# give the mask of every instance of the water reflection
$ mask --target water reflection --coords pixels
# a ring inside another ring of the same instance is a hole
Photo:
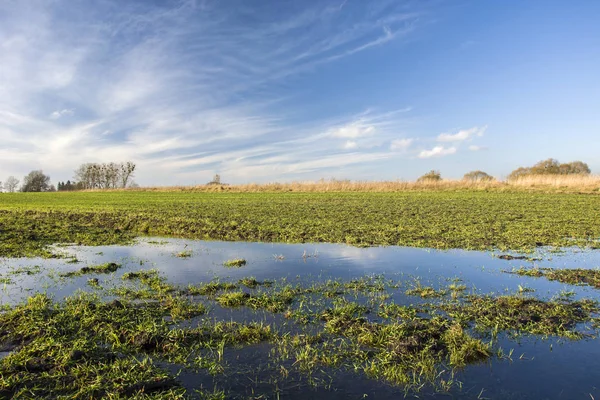
[[[124,272],[156,268],[172,283],[181,285],[195,284],[216,279],[235,281],[252,275],[260,281],[286,279],[291,282],[310,283],[317,280],[336,279],[348,280],[374,274],[383,274],[386,278],[404,281],[420,280],[424,285],[448,285],[448,280],[458,278],[472,291],[484,293],[514,293],[520,286],[532,289],[537,297],[550,298],[565,290],[572,291],[576,298],[599,298],[600,291],[589,287],[573,286],[538,278],[525,277],[502,272],[513,268],[538,266],[560,268],[595,268],[600,266],[600,251],[571,250],[559,253],[543,251],[531,256],[540,260],[504,260],[497,257],[500,253],[453,250],[449,251],[394,247],[359,248],[333,244],[289,244],[192,241],[188,240],[143,238],[132,246],[79,247],[71,246],[56,248],[79,262],[73,263],[68,259],[0,259],[0,275],[4,282],[0,296],[1,304],[16,304],[37,291],[46,292],[59,299],[80,290],[95,291],[87,283],[89,276],[61,279],[58,274],[112,261],[124,266],[114,274],[97,275],[101,285],[119,281]],[[502,346],[507,349],[514,348],[513,361],[495,359],[483,365],[467,367],[457,378],[465,383],[462,389],[449,396],[458,398],[562,399],[600,397],[596,372],[600,366],[600,343],[594,339],[571,342],[529,337],[518,341],[503,339]],[[312,393],[317,398],[344,398],[366,394],[373,398],[397,398],[401,393],[396,389],[351,373],[334,391]],[[244,321],[259,320],[269,323],[285,323],[282,319],[267,312],[238,309],[214,309],[224,319]],[[248,260],[242,268],[225,268],[223,262],[236,258]],[[201,379],[197,374],[184,373],[179,377],[188,385]],[[287,398],[305,398],[304,389],[296,392],[291,388],[285,392]],[[419,301],[400,294],[394,300],[399,303]],[[33,266],[40,266],[41,273],[17,272]],[[253,348],[236,355],[238,362],[249,354],[254,357]],[[421,397],[449,397],[431,393]],[[183,251],[190,257],[177,257]]]
[[[0,259],[0,275],[13,283],[3,284],[0,299],[1,304],[14,304],[28,297],[32,291],[44,291],[60,298],[80,289],[86,290],[87,276],[66,280],[57,279],[58,274],[88,266],[117,261],[124,266],[115,275],[142,269],[156,268],[174,284],[183,284],[204,282],[217,278],[235,280],[253,275],[258,280],[286,278],[293,281],[311,282],[317,279],[349,279],[361,277],[367,274],[384,274],[388,278],[406,280],[416,278],[425,283],[435,284],[454,278],[461,278],[470,289],[485,292],[514,292],[520,286],[536,290],[538,296],[551,296],[563,290],[573,290],[577,297],[597,297],[597,291],[588,287],[577,287],[556,282],[504,273],[514,268],[536,266],[567,268],[592,268],[600,266],[600,251],[570,251],[558,254],[542,253],[534,256],[542,261],[513,260],[505,261],[488,252],[454,250],[446,251],[397,247],[359,248],[334,244],[290,244],[194,241],[177,239],[140,239],[135,246],[63,247],[58,249],[79,261],[73,264],[69,259]],[[236,258],[248,260],[243,268],[224,268],[223,262]],[[41,265],[42,274],[14,274],[15,269]],[[189,257],[176,257],[183,251],[191,253]],[[100,283],[111,277],[99,275]]]

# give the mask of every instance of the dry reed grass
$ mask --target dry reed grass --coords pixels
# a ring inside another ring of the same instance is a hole
[[[157,191],[229,192],[390,192],[413,191],[436,191],[453,190],[506,191],[523,190],[570,193],[593,193],[600,194],[600,176],[596,175],[533,175],[516,179],[500,181],[499,180],[485,181],[449,180],[416,182],[412,181],[371,181],[329,180],[258,184],[254,183],[235,185],[209,185],[158,187],[148,187],[128,190]]]
[[[600,175],[535,175],[525,176],[507,181],[510,185],[522,187],[543,187],[566,188],[574,188],[584,190],[599,191],[600,187]]]

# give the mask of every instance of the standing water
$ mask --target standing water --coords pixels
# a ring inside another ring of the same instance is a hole
[[[542,251],[522,256],[458,250],[445,251],[396,247],[359,248],[330,244],[278,244],[234,242],[212,242],[155,238],[144,238],[129,246],[82,247],[64,246],[54,248],[63,258],[49,259],[0,259],[1,304],[7,307],[17,305],[36,293],[45,293],[56,301],[83,292],[95,293],[108,301],[124,295],[118,288],[136,286],[122,278],[139,271],[153,271],[171,286],[180,288],[218,282],[236,284],[229,292],[262,293],[286,287],[302,288],[302,294],[288,301],[285,308],[258,306],[248,300],[250,295],[240,293],[240,305],[222,296],[187,296],[208,306],[208,312],[181,322],[176,327],[194,328],[212,320],[270,325],[280,338],[222,349],[218,357],[224,368],[218,372],[188,366],[156,357],[157,363],[172,374],[193,399],[195,389],[223,390],[228,397],[305,398],[309,392],[313,398],[396,398],[400,395],[434,398],[552,399],[599,398],[600,347],[591,324],[576,324],[571,331],[583,333],[578,337],[527,333],[518,335],[504,329],[484,331],[476,329],[477,323],[466,324],[483,343],[490,344],[491,356],[454,369],[441,358],[439,369],[449,385],[442,387],[428,383],[421,388],[402,384],[365,368],[369,361],[315,364],[309,372],[296,368],[302,360],[277,358],[278,340],[285,336],[317,334],[335,320],[322,316],[334,313],[340,299],[365,306],[359,324],[362,328],[391,323],[403,317],[385,315],[388,304],[417,310],[434,307],[434,314],[446,317],[453,314],[452,307],[471,296],[510,296],[551,301],[560,298],[575,301],[582,299],[598,300],[600,291],[590,286],[577,286],[547,279],[510,273],[521,268],[596,268],[600,266],[600,252],[572,249],[561,252]],[[349,325],[325,340],[346,340],[350,337],[343,332],[356,325]],[[115,265],[115,272],[93,270],[97,265]],[[320,301],[314,299],[319,289],[326,295]],[[364,288],[348,292],[338,288],[354,288],[362,284]],[[12,351],[0,351],[0,358],[7,357]],[[138,302],[150,301],[138,295]]]

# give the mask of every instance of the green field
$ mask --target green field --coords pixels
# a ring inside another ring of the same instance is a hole
[[[125,242],[136,236],[147,235],[236,241],[297,242],[335,242],[360,246],[373,245],[397,245],[445,249],[454,248],[473,249],[530,250],[538,246],[600,246],[600,197],[593,195],[479,191],[419,191],[391,193],[221,193],[132,191],[128,192],[82,192],[1,194],[0,199],[0,256],[14,256],[49,255],[44,246],[53,243],[108,244]]]
[[[0,351],[9,354],[0,359],[0,398],[101,398],[176,399],[277,398],[310,390],[314,398],[327,398],[338,387],[356,394],[385,393],[390,387],[407,396],[440,392],[482,398],[509,398],[510,389],[493,386],[483,373],[482,380],[468,371],[513,362],[512,340],[520,340],[514,361],[527,357],[537,340],[564,345],[598,337],[600,305],[595,294],[588,298],[577,298],[575,290],[562,290],[549,297],[541,278],[566,284],[600,287],[598,269],[521,268],[494,273],[494,269],[453,266],[442,277],[426,268],[410,268],[395,276],[365,275],[347,279],[348,271],[369,271],[361,264],[331,264],[334,257],[307,265],[305,253],[294,257],[249,251],[225,256],[218,251],[202,253],[189,242],[164,250],[166,259],[142,246],[137,250],[144,258],[110,255],[106,248],[94,255],[98,262],[75,257],[52,260],[9,260],[0,272],[0,284],[8,297],[23,291],[29,297],[21,304],[0,305]],[[530,251],[539,246],[600,247],[600,197],[596,195],[459,190],[438,191],[307,193],[224,193],[151,191],[22,193],[0,195],[0,257],[33,256],[56,257],[50,243],[125,244],[140,235],[209,239],[278,242],[339,242],[358,246],[393,245],[439,248],[492,249]],[[483,292],[474,285],[478,282],[494,281],[494,292]],[[596,390],[592,376],[583,378],[583,390]],[[194,274],[177,284],[178,273],[190,267]],[[586,356],[579,347],[573,347],[575,362]],[[320,274],[342,270],[343,275],[324,278]],[[540,368],[530,370],[533,378],[540,375]],[[199,278],[205,274],[215,274],[211,280]],[[427,251],[418,257],[427,263]],[[249,316],[236,321],[231,315]],[[508,281],[518,274],[522,280]],[[227,270],[220,280],[218,271]],[[302,273],[308,281],[297,280]]]

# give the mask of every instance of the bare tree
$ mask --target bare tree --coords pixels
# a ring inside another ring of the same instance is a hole
[[[105,188],[117,188],[119,183],[120,173],[120,167],[117,163],[111,162],[104,165]]]
[[[22,192],[43,192],[50,191],[55,188],[50,184],[50,177],[44,174],[42,170],[34,170],[29,173],[24,179],[21,189]]]
[[[120,172],[120,166],[112,161],[111,163],[99,164],[99,178],[98,187],[102,189],[107,189],[116,188],[118,184],[119,180]]]
[[[9,176],[4,184],[4,189],[8,192],[15,192],[16,188],[17,188],[20,181],[16,178],[13,176]]]
[[[124,188],[130,186],[136,166],[133,162],[123,162],[119,163],[111,162],[109,163],[92,163],[82,164],[75,172],[74,178],[83,189],[108,189],[120,187]]]
[[[74,179],[81,184],[82,189],[93,189],[97,187],[98,183],[98,176],[97,172],[98,168],[97,164],[91,163],[87,163],[81,165],[75,172]]]
[[[219,174],[215,174],[212,181],[208,182],[207,185],[222,185],[221,178]]]
[[[90,187],[89,188],[93,189],[98,188],[100,187],[101,175],[101,165],[96,163],[92,163],[94,164],[90,164],[88,171],[90,183]]]
[[[129,162],[121,163],[120,168],[121,176],[120,174],[121,182],[121,187],[125,189],[128,185],[129,181],[133,178],[133,174],[135,170],[136,166],[133,162],[127,161]]]
[[[82,187],[86,186],[85,178],[86,172],[85,164],[81,164],[74,172],[74,176],[73,177],[74,181],[79,183]]]

